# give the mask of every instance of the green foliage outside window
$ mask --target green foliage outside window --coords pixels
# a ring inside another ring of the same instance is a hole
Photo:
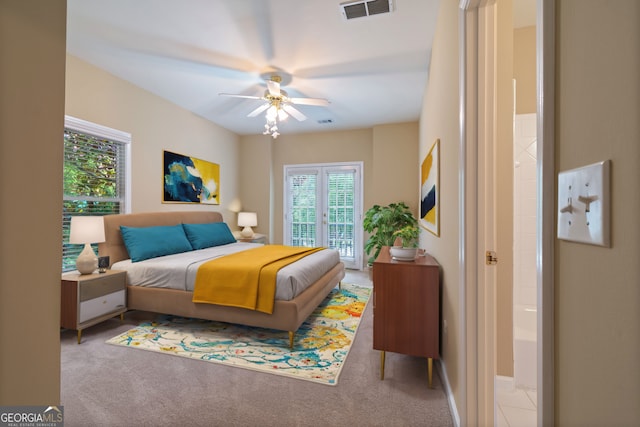
[[[63,207],[62,217],[63,231],[63,271],[75,270],[75,260],[82,249],[82,245],[72,245],[68,243],[70,220],[71,216],[79,216],[84,215],[95,216],[120,213],[123,206],[124,195],[123,188],[124,179],[123,172],[124,147],[122,143],[89,135],[69,129],[65,129],[64,138]]]

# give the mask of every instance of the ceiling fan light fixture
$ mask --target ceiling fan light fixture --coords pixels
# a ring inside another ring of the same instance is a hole
[[[268,122],[271,118],[271,120],[275,120],[278,116],[278,109],[276,105],[272,105],[267,109],[266,116]]]
[[[323,107],[328,106],[329,100],[322,98],[302,98],[298,97],[290,98],[287,92],[280,87],[283,83],[291,81],[291,75],[274,68],[261,73],[261,77],[266,81],[267,87],[262,97],[234,94],[221,93],[218,95],[261,100],[265,101],[262,105],[256,108],[247,115],[247,117],[256,117],[266,111],[265,115],[266,125],[265,123],[263,134],[270,135],[275,139],[279,134],[277,126],[278,121],[283,121],[291,116],[298,121],[303,121],[308,118],[300,111],[292,105],[298,105],[319,106]],[[379,0],[369,0],[372,1],[381,1]]]
[[[278,119],[278,114],[276,111],[273,116],[270,116],[268,111],[266,115],[265,114],[266,122],[264,128],[263,134],[272,136],[275,140],[280,134],[278,131],[277,121]],[[270,110],[275,107],[273,106],[268,109]]]
[[[286,120],[289,116],[284,110],[280,109],[278,111],[278,120],[282,121]]]

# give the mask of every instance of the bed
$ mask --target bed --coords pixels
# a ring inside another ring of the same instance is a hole
[[[151,283],[146,283],[142,286],[131,285],[128,272],[127,295],[127,309],[137,310],[239,324],[281,330],[289,332],[289,346],[293,347],[295,332],[332,289],[339,285],[344,276],[344,264],[338,260],[301,292],[290,299],[275,299],[272,314],[248,309],[214,304],[196,303],[192,301],[193,294],[190,290],[176,289],[163,285],[156,287]],[[206,224],[224,221],[219,212],[195,212],[161,212],[108,215],[104,217],[105,242],[99,244],[99,256],[109,256],[110,267],[116,269],[131,258],[122,236],[121,226],[134,228],[160,226],[170,226],[182,224]]]

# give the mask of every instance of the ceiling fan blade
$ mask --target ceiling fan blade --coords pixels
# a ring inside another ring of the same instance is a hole
[[[270,80],[266,81],[269,94],[273,95],[274,96],[280,96],[280,84],[277,82]]]
[[[224,96],[240,98],[251,99],[263,99],[262,97],[256,96],[241,95],[237,94],[219,93],[219,96]]]
[[[289,115],[293,116],[296,120],[301,121],[302,121],[306,120],[306,116],[292,106],[288,104],[284,104],[282,107]]]
[[[328,106],[330,102],[326,99],[318,98],[289,98],[290,102],[294,104],[300,105],[321,106]]]
[[[258,115],[269,108],[271,104],[268,102],[260,106],[247,115],[247,117],[254,117]]]

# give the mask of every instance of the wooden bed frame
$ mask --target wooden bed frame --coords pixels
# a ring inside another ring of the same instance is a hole
[[[340,262],[317,281],[294,299],[287,301],[276,300],[272,314],[240,308],[192,302],[192,292],[172,289],[134,286],[127,285],[127,309],[153,312],[188,317],[289,331],[289,346],[293,347],[294,333],[332,289],[336,287],[344,277],[344,264]],[[163,212],[108,215],[104,217],[106,242],[99,244],[99,256],[110,256],[110,264],[129,258],[120,230],[121,225],[133,227],[172,225],[183,223],[206,223],[223,221],[222,215],[217,212]]]

